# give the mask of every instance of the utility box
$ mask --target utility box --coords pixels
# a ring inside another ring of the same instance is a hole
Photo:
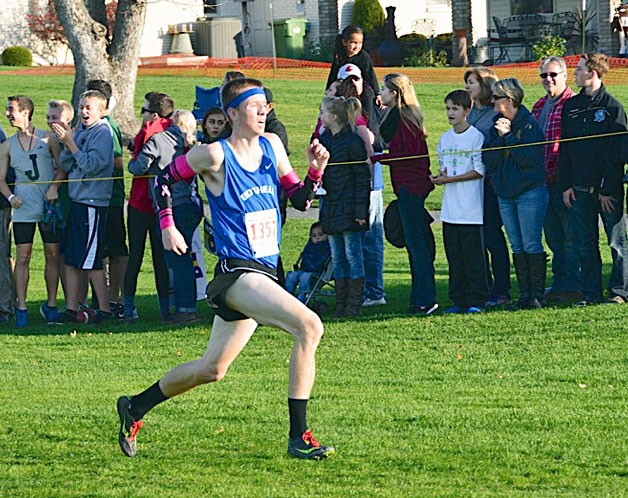
[[[307,20],[303,18],[291,18],[287,19],[276,20],[273,22],[274,36],[276,51],[276,55],[279,57],[298,59],[302,58],[304,51],[304,39],[306,32]]]
[[[209,18],[196,21],[196,55],[205,55],[216,58],[238,58],[237,50],[234,38],[242,30],[240,18]]]

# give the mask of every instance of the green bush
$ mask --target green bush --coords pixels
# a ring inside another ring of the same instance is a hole
[[[446,51],[442,50],[439,52],[429,49],[414,49],[410,51],[410,53],[404,60],[404,66],[415,67],[444,67],[448,65],[448,55]]]
[[[556,35],[548,35],[543,37],[532,45],[532,51],[535,60],[542,60],[551,56],[557,56],[561,57],[565,55],[566,52],[567,42],[564,38]]]
[[[356,0],[353,7],[352,24],[361,27],[365,33],[380,33],[380,32],[385,24],[385,14],[383,9],[378,0]]]
[[[31,66],[33,61],[32,54],[28,48],[20,46],[12,46],[6,48],[2,53],[2,59],[3,65],[12,66]]]

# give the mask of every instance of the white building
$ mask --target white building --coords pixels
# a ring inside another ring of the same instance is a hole
[[[248,25],[245,40],[246,55],[273,56],[273,25],[281,27],[284,19],[304,19],[307,23],[305,44],[329,44],[340,30],[351,23],[353,0],[250,0],[246,2],[235,0],[151,0],[147,5],[147,14],[140,52],[140,57],[157,56],[172,52],[173,35],[169,31],[169,26],[178,24],[179,28],[194,27],[190,39],[196,52],[211,51],[217,49],[220,57],[224,57],[224,48],[235,54],[236,43],[232,37],[241,31],[242,20],[246,18]],[[2,0],[2,15],[0,19],[0,52],[10,45],[22,45],[31,48],[36,64],[60,64],[73,62],[71,52],[64,46],[47,46],[33,36],[28,26],[28,15],[45,5],[47,0]],[[451,0],[379,0],[382,7],[395,6],[397,32],[399,36],[413,32],[418,32],[426,35],[452,32]],[[174,47],[186,49],[185,42]],[[179,40],[187,39],[187,35],[183,35]],[[201,21],[197,31],[196,21]]]

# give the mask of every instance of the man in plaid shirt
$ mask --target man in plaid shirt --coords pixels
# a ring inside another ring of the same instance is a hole
[[[549,200],[544,225],[544,229],[546,241],[553,255],[552,262],[552,269],[553,277],[551,289],[546,298],[550,303],[569,302],[577,302],[580,298],[578,278],[577,263],[569,264],[566,259],[564,247],[568,215],[568,211],[563,201],[562,190],[557,180],[558,172],[558,161],[561,133],[561,114],[565,101],[574,96],[574,92],[567,84],[567,69],[564,60],[560,57],[553,56],[543,60],[540,66],[540,75],[542,84],[547,94],[537,101],[532,108],[532,113],[539,123],[544,132],[547,143],[544,148],[545,164],[545,176],[549,192]]]

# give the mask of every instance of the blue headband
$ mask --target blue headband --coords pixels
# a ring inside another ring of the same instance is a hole
[[[225,106],[225,112],[230,108],[235,108],[241,103],[247,99],[254,95],[265,95],[264,89],[259,87],[255,87],[247,90],[241,93],[237,96]]]

